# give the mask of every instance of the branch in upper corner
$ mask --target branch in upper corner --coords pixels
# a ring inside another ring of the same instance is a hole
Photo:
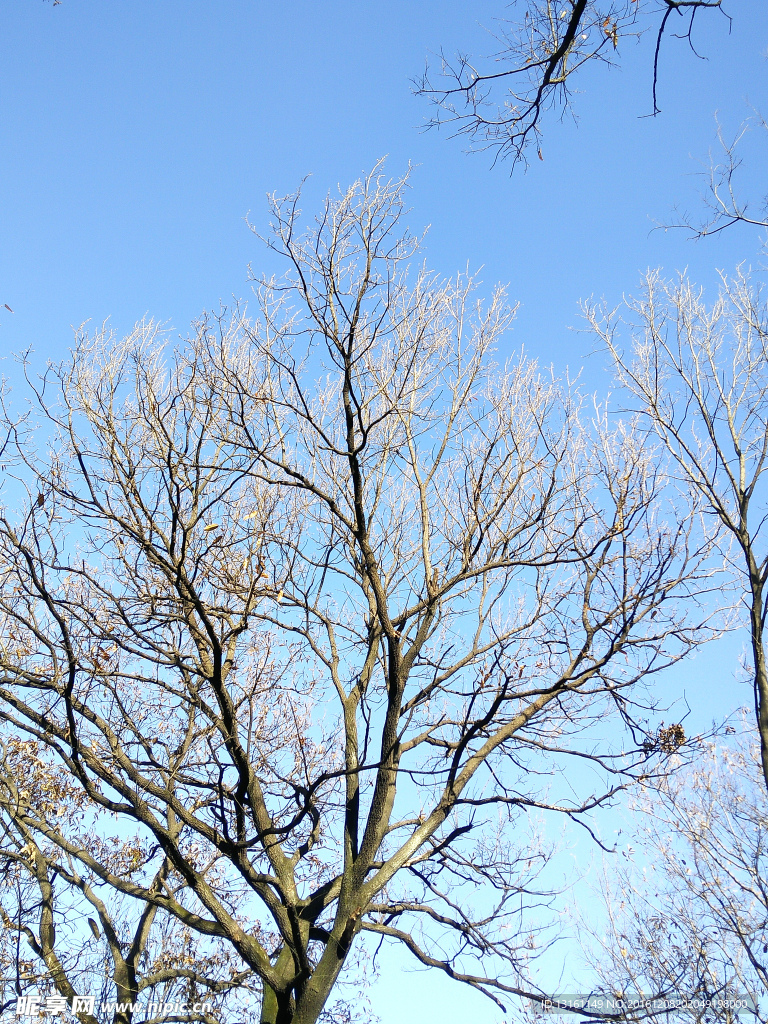
[[[435,111],[425,124],[426,129],[451,125],[452,137],[465,136],[470,139],[470,151],[493,150],[495,160],[511,158],[513,170],[518,163],[527,164],[528,148],[533,145],[541,159],[542,117],[552,109],[562,118],[567,113],[575,117],[572,101],[572,78],[584,65],[598,60],[612,67],[619,63],[619,39],[638,38],[644,31],[656,31],[651,90],[654,115],[660,112],[657,102],[660,51],[672,14],[686,20],[683,31],[672,35],[685,39],[698,57],[691,37],[695,17],[702,8],[722,8],[722,0],[565,0],[560,8],[550,0],[528,0],[523,21],[499,20],[497,29],[491,33],[500,48],[476,62],[463,53],[450,60],[441,51],[439,73],[433,78],[428,65],[422,77],[414,80],[415,94],[427,97]]]

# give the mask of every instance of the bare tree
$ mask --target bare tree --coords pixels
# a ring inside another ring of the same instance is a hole
[[[437,76],[429,69],[415,82],[417,94],[430,99],[436,110],[427,127],[449,126],[455,135],[469,138],[472,149],[494,151],[495,159],[510,158],[514,167],[519,161],[526,163],[529,147],[533,146],[541,159],[542,117],[551,109],[561,116],[572,112],[573,78],[585,64],[599,61],[609,66],[618,63],[620,40],[636,37],[649,29],[656,33],[651,83],[652,114],[660,113],[658,102],[659,58],[663,39],[673,25],[682,29],[673,36],[686,39],[695,54],[692,35],[696,17],[703,9],[724,9],[721,0],[527,0],[512,6],[525,12],[522,20],[499,19],[498,27],[492,34],[499,49],[477,60],[461,52],[454,59],[442,54]]]
[[[720,524],[726,535],[732,564],[741,585],[749,626],[751,670],[765,784],[768,789],[768,671],[765,651],[768,569],[768,551],[765,540],[765,501],[768,461],[768,322],[764,303],[747,276],[740,274],[732,281],[723,277],[719,298],[710,306],[685,276],[670,285],[653,272],[648,278],[644,298],[628,301],[626,318],[632,337],[631,351],[624,353],[618,336],[624,318],[597,307],[586,307],[587,317],[613,356],[619,379],[676,462],[683,479],[697,490],[710,516]]]
[[[709,539],[691,547],[692,523],[667,506],[658,456],[628,423],[610,429],[600,409],[585,418],[580,396],[520,356],[499,367],[492,359],[513,318],[499,291],[486,306],[472,298],[472,281],[440,282],[424,270],[408,271],[418,244],[403,226],[403,181],[387,182],[376,172],[326,203],[314,226],[300,232],[297,195],[273,202],[272,247],[288,265],[287,277],[258,283],[258,317],[204,318],[189,341],[171,351],[148,325],[120,341],[103,332],[79,336],[71,358],[31,385],[32,410],[23,418],[6,413],[8,505],[0,520],[0,719],[6,742],[33,743],[44,769],[61,775],[87,809],[87,822],[60,816],[27,789],[0,787],[0,806],[18,834],[31,836],[61,880],[137,901],[209,943],[238,976],[259,979],[261,1021],[282,1024],[348,1019],[350,1007],[329,1002],[356,950],[385,940],[497,1001],[522,988],[547,900],[546,844],[525,832],[526,810],[560,813],[589,827],[589,813],[668,756],[642,683],[712,634],[707,610],[687,621],[675,597],[691,598],[708,586]],[[108,827],[120,845],[134,835],[131,863],[115,864]],[[582,786],[566,767],[573,761],[594,769]],[[229,1019],[223,1002],[210,1019]]]
[[[586,945],[601,991],[639,993],[682,1002],[676,1018],[693,1022],[749,1020],[765,1021],[768,990],[768,892],[766,888],[767,794],[763,784],[759,737],[746,712],[717,739],[700,745],[695,758],[646,791],[635,805],[637,827],[627,857],[615,863],[604,891],[604,914],[608,928],[597,931],[582,921],[582,934],[591,934],[592,947]],[[747,1016],[737,1014],[732,1002],[753,996],[755,1009],[747,1008]],[[668,1014],[640,1010],[627,1016],[629,1020],[668,1018]]]
[[[4,747],[0,777],[2,788],[0,863],[0,911],[4,930],[0,934],[0,1012],[11,1012],[19,997],[38,995],[43,1010],[87,992],[96,995],[93,1008],[84,1007],[80,1018],[86,1021],[110,1020],[117,1024],[127,1024],[135,1015],[129,1004],[141,1003],[151,1016],[171,1016],[180,1002],[188,1010],[182,1019],[207,1021],[228,1003],[227,997],[236,989],[240,998],[254,980],[253,972],[244,969],[231,948],[214,944],[153,904],[136,900],[100,884],[99,879],[39,833],[31,832],[22,813],[28,805],[58,821],[65,817],[70,826],[70,839],[80,833],[92,844],[95,831],[101,862],[114,873],[129,880],[141,866],[145,852],[140,836],[119,837],[73,778],[63,768],[53,769],[39,742],[9,738]],[[173,885],[171,863],[166,856],[161,862],[155,881]],[[37,1016],[33,1003],[29,1006],[30,1016]]]

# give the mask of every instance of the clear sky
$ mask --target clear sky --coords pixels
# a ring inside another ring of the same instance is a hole
[[[71,341],[71,326],[108,319],[121,332],[147,313],[183,332],[200,310],[248,296],[247,263],[260,264],[264,252],[243,221],[266,227],[265,192],[287,192],[312,173],[304,208],[309,213],[328,188],[348,184],[386,153],[393,175],[415,163],[410,224],[416,231],[428,224],[427,261],[443,274],[482,266],[487,286],[502,280],[522,309],[509,347],[523,345],[543,363],[579,370],[593,343],[567,328],[578,323],[578,300],[595,294],[617,302],[649,266],[684,269],[712,288],[716,270],[756,261],[758,236],[739,227],[695,246],[681,233],[651,232],[654,222],[670,220],[675,203],[696,211],[696,176],[714,139],[716,110],[728,132],[766,100],[768,5],[762,0],[730,0],[733,28],[718,14],[700,18],[697,59],[681,41],[668,40],[661,58],[659,118],[642,117],[651,111],[651,39],[621,41],[622,71],[595,68],[579,82],[578,123],[546,120],[542,155],[525,174],[462,152],[462,142],[417,130],[429,111],[408,85],[431,51],[491,51],[484,29],[504,6],[485,0],[373,4],[357,0],[297,0],[291,5],[245,0],[65,0],[57,6],[37,0],[14,0],[3,5],[3,58],[0,73],[0,300],[16,312],[0,311],[1,371],[12,379],[18,374],[9,354],[32,347],[37,366],[63,355]],[[420,975],[403,975],[394,968],[373,996],[384,1024],[429,1020],[496,1022],[501,1016],[488,1004]],[[765,192],[765,151],[755,142],[744,172],[745,191],[758,198]],[[585,379],[597,389],[608,386],[599,358],[586,361]],[[702,684],[714,688],[721,663],[713,656]]]

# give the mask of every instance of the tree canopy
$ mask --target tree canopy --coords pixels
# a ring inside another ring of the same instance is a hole
[[[184,987],[184,1020],[230,1020],[234,997],[255,996],[236,1018],[281,1024],[350,1019],[350,1005],[334,1001],[355,957],[386,941],[496,1001],[533,989],[529,970],[546,901],[548,845],[533,816],[559,813],[590,828],[588,815],[636,778],[653,776],[684,740],[682,729],[659,728],[644,682],[713,634],[709,609],[695,602],[712,584],[711,537],[697,533],[686,497],[672,504],[661,459],[631,420],[610,424],[604,411],[521,355],[502,355],[513,315],[500,290],[481,303],[470,280],[443,281],[412,265],[419,243],[404,226],[404,181],[385,180],[379,169],[326,203],[312,226],[301,231],[298,194],[273,199],[271,247],[288,268],[284,277],[257,280],[257,313],[204,316],[187,342],[172,348],[151,324],[120,340],[103,331],[79,336],[72,356],[29,385],[30,412],[4,412],[6,500],[0,519],[0,789],[6,968],[17,993],[42,985],[66,997],[107,973],[103,989],[126,1006],[79,1012],[84,1024],[103,1018],[130,1024],[138,997]],[[590,783],[558,785],[572,762],[591,765]]]

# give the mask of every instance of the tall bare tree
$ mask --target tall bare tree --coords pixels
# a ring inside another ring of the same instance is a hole
[[[663,39],[669,35],[686,38],[695,54],[692,34],[697,15],[708,9],[724,13],[722,0],[530,0],[511,4],[518,19],[499,18],[492,36],[497,47],[494,53],[476,58],[462,52],[451,58],[442,53],[437,74],[428,67],[415,84],[417,93],[431,101],[436,111],[428,123],[429,127],[447,126],[455,135],[469,139],[472,149],[494,151],[495,159],[510,158],[513,166],[527,157],[531,146],[541,158],[542,120],[550,109],[561,116],[573,112],[573,82],[584,65],[599,62],[609,66],[619,63],[620,44],[651,30],[655,35],[655,46],[650,79],[651,113],[660,113],[658,102],[659,60]]]
[[[647,789],[637,801],[632,846],[607,874],[603,913],[608,926],[598,932],[583,921],[581,935],[589,935],[592,944],[584,943],[602,992],[643,993],[682,1004],[674,1018],[692,1022],[766,1021],[768,985],[768,896],[765,858],[768,795],[763,784],[759,737],[747,711],[733,718],[724,735],[702,744],[688,763]],[[628,1020],[669,1019],[669,1014],[640,1008],[625,1015]],[[740,1014],[733,1003],[748,1001]]]
[[[104,332],[79,336],[71,358],[31,385],[32,410],[23,417],[6,412],[8,501],[0,521],[0,720],[6,742],[33,743],[44,770],[60,773],[86,808],[87,821],[62,816],[27,790],[0,785],[0,808],[45,854],[52,874],[152,908],[223,952],[234,973],[259,980],[262,1022],[300,1024],[345,1019],[350,1009],[331,1000],[354,951],[385,940],[495,1000],[523,990],[545,890],[546,844],[525,831],[526,810],[560,813],[589,826],[588,814],[671,752],[659,739],[643,682],[711,634],[707,609],[686,620],[676,599],[707,589],[708,539],[691,546],[692,523],[667,506],[658,456],[628,423],[610,429],[600,410],[584,416],[581,397],[521,356],[494,364],[513,317],[499,291],[483,306],[469,281],[441,282],[424,270],[409,270],[418,244],[404,226],[403,181],[387,182],[377,171],[326,203],[314,225],[301,231],[297,195],[273,200],[271,246],[288,267],[286,277],[258,281],[258,316],[203,318],[188,342],[172,350],[149,325],[118,341]],[[110,836],[135,838],[130,861],[116,864]],[[581,786],[572,761],[593,768]],[[210,1019],[229,1019],[225,1002]]]
[[[710,517],[719,523],[727,538],[731,562],[740,582],[749,631],[751,673],[765,784],[768,789],[768,671],[765,648],[766,615],[768,611],[768,552],[765,535],[765,504],[768,463],[768,321],[765,304],[747,276],[740,274],[732,281],[723,277],[719,298],[710,305],[685,276],[670,285],[653,272],[648,278],[644,297],[628,302],[626,317],[593,306],[586,314],[613,357],[619,378],[654,434],[662,441],[677,464],[680,477],[697,491]],[[630,350],[624,351],[619,332],[628,324],[632,337]]]

